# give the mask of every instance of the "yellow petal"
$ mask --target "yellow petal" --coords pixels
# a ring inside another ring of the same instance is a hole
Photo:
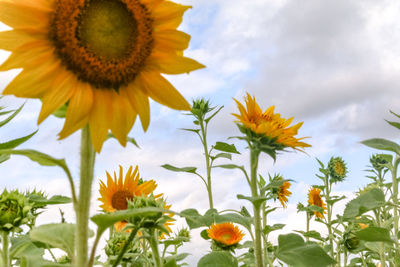
[[[133,108],[139,115],[143,129],[146,131],[149,125],[150,119],[150,110],[148,96],[149,95],[145,94],[141,88],[135,85],[137,83],[135,83],[128,85],[128,86],[125,91],[126,91],[129,100]]]
[[[113,99],[112,101],[113,105],[113,116],[111,126],[111,130],[115,136],[122,146],[125,146],[127,141],[127,136],[133,125],[136,119],[137,114],[133,109],[125,92],[126,91],[121,89],[119,93],[112,91]],[[119,178],[122,179],[122,177]]]
[[[184,50],[188,47],[191,36],[183,32],[175,30],[164,30],[162,31],[156,32],[152,35],[154,35],[155,44],[154,45],[154,49],[163,51],[176,50]]]
[[[69,102],[64,125],[62,130],[59,134],[59,139],[62,139],[66,137],[83,127],[88,123],[89,115],[93,105],[93,91],[90,84],[78,81],[76,90],[74,94]]]
[[[112,114],[111,112],[112,104],[111,100],[112,98],[110,90],[94,89],[94,98],[93,107],[90,114],[89,121],[89,125],[92,142],[94,147],[95,151],[99,153],[106,138],[108,133],[109,126],[108,126],[112,119]]]
[[[38,125],[46,118],[55,111],[68,101],[73,94],[76,89],[76,85],[77,81],[73,73],[66,71],[61,71],[55,78],[52,83],[51,90],[45,94],[42,100],[42,108],[38,120]]]
[[[20,46],[33,41],[38,40],[38,38],[36,38],[32,35],[30,35],[23,31],[14,29],[14,30],[0,32],[0,49],[11,51],[19,47]]]
[[[42,98],[44,93],[51,89],[51,82],[54,77],[57,73],[60,66],[60,62],[53,61],[49,61],[41,65],[31,68],[27,68],[23,70],[15,79],[10,82],[3,92],[4,95],[12,94],[18,97],[31,98]]]
[[[179,92],[162,76],[158,73],[154,72],[145,72],[143,70],[137,78],[140,83],[146,91],[150,97],[156,101],[173,109],[182,110],[190,110],[191,106]]]
[[[193,59],[174,54],[156,53],[152,53],[149,57],[146,65],[144,68],[149,71],[158,71],[167,74],[175,74],[188,73],[195,70],[200,69],[206,67]]]
[[[183,13],[192,6],[186,6],[168,1],[165,1],[155,6],[152,12],[152,16],[154,17],[154,26],[156,30],[161,29],[175,29],[179,26],[182,21]]]
[[[0,67],[0,71],[5,71],[16,68],[22,68],[36,66],[42,64],[52,58],[54,58],[53,52],[53,48],[48,41],[44,40],[37,40],[39,41],[34,41],[18,47],[7,59]]]
[[[47,9],[44,7],[35,7],[24,4],[22,1],[16,2],[10,2],[0,1],[0,21],[9,26],[13,28],[18,27],[42,27],[49,24],[48,23],[50,16],[51,9]],[[29,2],[36,2],[31,0]]]

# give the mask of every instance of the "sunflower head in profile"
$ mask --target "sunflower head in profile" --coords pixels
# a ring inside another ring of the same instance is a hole
[[[326,208],[326,205],[323,200],[321,196],[321,189],[312,187],[309,191],[309,193],[308,197],[309,197],[308,201],[309,205],[312,205],[317,206],[323,209],[324,209],[324,213],[327,213],[325,212]],[[321,212],[315,211],[314,210],[314,215],[319,218],[323,219],[324,217],[324,216]]]
[[[293,126],[289,126],[294,118],[286,119],[281,117],[279,113],[274,113],[274,106],[269,107],[266,111],[263,112],[257,103],[254,97],[252,97],[247,93],[245,100],[246,107],[241,103],[235,99],[240,114],[233,114],[238,120],[236,121],[239,128],[251,141],[261,143],[259,147],[269,147],[269,151],[264,151],[272,156],[271,153],[274,155],[276,151],[285,149],[289,147],[296,150],[303,151],[305,147],[310,147],[310,145],[301,141],[303,138],[294,137],[303,123],[301,122]]]
[[[205,66],[183,55],[183,51],[188,47],[190,35],[177,30],[185,11],[191,7],[164,0],[19,0],[8,1],[0,0],[0,21],[13,29],[0,32],[0,48],[11,52],[10,56],[0,67],[0,72],[21,67],[22,72],[8,84],[3,93],[20,97],[41,99],[42,107],[38,120],[39,124],[60,107],[67,105],[64,127],[59,134],[60,139],[64,138],[88,124],[95,151],[100,152],[109,130],[124,147],[127,141],[127,136],[139,114],[144,131],[148,127],[150,119],[149,98],[176,110],[191,110],[190,105],[184,98],[162,75],[187,73]]]
[[[291,185],[292,184],[288,181],[286,181],[279,187],[278,192],[278,198],[282,206],[282,207],[286,208],[286,207],[288,200],[287,196],[288,197],[292,194],[289,190],[289,189]]]
[[[147,181],[140,183],[140,176],[137,165],[133,171],[132,165],[128,170],[124,178],[123,172],[123,168],[120,166],[118,177],[114,171],[114,178],[106,171],[107,179],[107,185],[102,181],[100,181],[100,190],[99,190],[101,197],[98,199],[103,203],[100,207],[105,211],[109,212],[113,212],[119,210],[126,210],[128,207],[128,200],[133,200],[136,195],[136,197],[143,196],[147,196],[151,194],[155,189],[157,185],[154,180]]]
[[[244,237],[244,233],[236,226],[232,223],[228,222],[229,223],[214,224],[208,229],[207,230],[208,236],[214,241],[217,246],[218,247],[224,249],[230,249],[235,248],[242,239]]]
[[[331,179],[331,183],[332,181],[334,183],[343,181],[347,174],[347,167],[344,161],[341,157],[332,157],[329,162],[328,164],[328,168]]]

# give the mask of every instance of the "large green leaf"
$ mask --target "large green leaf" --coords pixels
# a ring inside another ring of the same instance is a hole
[[[143,208],[131,210],[124,210],[118,211],[111,213],[107,213],[94,215],[91,219],[98,227],[98,235],[102,233],[109,227],[113,225],[118,222],[126,220],[133,216],[142,216],[144,217],[153,215],[155,213],[163,212],[166,210],[154,207],[149,207],[147,208]]]
[[[355,235],[361,240],[372,242],[380,242],[378,241],[384,242],[388,242],[392,243],[393,241],[390,236],[390,234],[389,230],[385,228],[375,227],[370,226],[364,229],[355,232]]]
[[[251,229],[251,225],[253,221],[254,220],[250,217],[246,217],[242,215],[235,213],[228,213],[224,214],[216,215],[214,217],[216,223],[231,222],[239,224],[243,226],[249,230]]]
[[[370,210],[381,207],[385,204],[385,196],[381,189],[374,188],[369,191],[361,194],[361,195],[347,203],[346,207],[344,211],[343,218],[346,220],[352,220],[356,217]]]
[[[372,138],[374,139],[370,139],[362,141],[361,143],[365,145],[376,149],[390,151],[394,152],[399,155],[400,155],[400,146],[396,143],[385,139],[377,138]]]
[[[29,195],[29,200],[34,203],[40,205],[48,205],[63,204],[67,204],[72,202],[72,199],[69,197],[58,195],[52,196],[52,197],[48,199],[45,197],[38,195]]]
[[[304,242],[303,238],[296,234],[288,234],[284,235],[279,235],[278,240],[279,245],[276,254],[277,258],[290,265],[296,267],[321,267],[330,265],[336,262],[317,244],[313,242]]]
[[[197,267],[236,267],[238,266],[238,262],[235,257],[234,257],[228,252],[218,251],[214,251],[202,257],[198,263]]]
[[[51,224],[41,225],[32,229],[29,234],[31,239],[34,241],[38,241],[49,245],[53,247],[61,249],[65,251],[72,260],[74,253],[75,228],[74,224],[59,223],[61,224]]]
[[[200,215],[196,209],[187,209],[179,213],[180,217],[184,217],[190,229],[193,229],[201,227],[207,227],[211,225],[214,221],[213,213],[210,212],[210,209],[204,216]]]

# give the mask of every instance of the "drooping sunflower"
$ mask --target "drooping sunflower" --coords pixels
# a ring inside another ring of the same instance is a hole
[[[233,114],[238,120],[239,126],[246,130],[249,130],[253,133],[259,136],[266,137],[269,146],[275,147],[276,150],[281,150],[287,147],[302,151],[305,147],[309,147],[312,145],[299,141],[305,138],[296,138],[295,135],[297,135],[299,129],[303,123],[301,122],[293,126],[289,126],[293,120],[293,118],[287,119],[281,117],[279,113],[274,113],[274,106],[269,107],[265,112],[263,112],[253,96],[252,98],[248,92],[245,98],[246,108],[238,100],[234,99],[237,104],[240,114]]]
[[[278,191],[278,198],[281,204],[285,209],[286,207],[286,203],[288,202],[288,198],[286,198],[292,194],[288,189],[290,188],[291,184],[289,181],[285,181],[279,188]]]
[[[309,197],[308,201],[309,205],[314,205],[320,207],[324,209],[324,213],[327,213],[325,212],[326,208],[326,205],[321,197],[321,190],[318,188],[314,188],[314,187],[309,190]],[[314,215],[322,219],[324,218],[324,215],[320,212],[314,211]]]
[[[145,181],[141,183],[140,176],[137,165],[133,171],[132,165],[128,170],[124,179],[123,172],[123,168],[120,166],[118,179],[116,174],[114,171],[114,178],[112,178],[110,174],[106,171],[107,179],[107,185],[105,185],[103,181],[100,181],[100,191],[101,198],[98,199],[103,203],[100,207],[104,210],[108,212],[113,212],[119,210],[123,210],[127,209],[128,205],[128,200],[132,200],[136,196],[146,196],[150,194],[154,191],[157,186],[154,180]]]
[[[0,21],[13,29],[0,32],[0,48],[12,52],[10,56],[0,67],[0,72],[22,67],[22,72],[6,87],[3,93],[28,98],[38,98],[42,100],[42,107],[38,120],[38,124],[66,103],[68,107],[64,126],[59,135],[60,140],[88,124],[94,148],[99,153],[110,129],[122,145],[126,144],[128,134],[139,114],[143,129],[147,129],[150,120],[149,97],[158,102],[171,108],[181,110],[190,110],[190,105],[183,97],[161,74],[176,74],[187,73],[205,66],[196,61],[183,56],[183,51],[188,47],[190,35],[177,30],[185,11],[190,7],[163,0],[0,0]]]
[[[229,246],[233,246],[239,243],[242,239],[244,235],[244,233],[236,226],[232,224],[234,223],[227,222],[229,223],[214,224],[208,229],[207,230],[208,236],[219,244],[229,247]]]

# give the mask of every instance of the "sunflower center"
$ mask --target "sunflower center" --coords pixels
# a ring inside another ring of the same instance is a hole
[[[86,47],[88,51],[93,53],[98,56],[103,57],[108,60],[118,59],[129,53],[130,44],[136,40],[137,22],[123,3],[116,1],[98,1],[92,1],[82,12],[78,23],[81,27],[78,29],[77,36],[81,41],[82,46]]]
[[[336,173],[340,176],[344,175],[345,171],[343,164],[341,162],[337,162],[336,161],[335,166],[334,168]]]
[[[130,192],[126,190],[117,190],[113,195],[111,201],[112,207],[116,209],[117,210],[126,210],[128,205],[128,200],[132,200],[133,198],[133,194]]]
[[[133,81],[144,65],[146,60],[151,53],[153,45],[152,28],[153,21],[147,8],[138,0],[58,0],[50,23],[51,28],[49,36],[55,47],[55,52],[67,69],[71,71],[82,81],[90,83],[94,87],[106,89],[117,89]]]

